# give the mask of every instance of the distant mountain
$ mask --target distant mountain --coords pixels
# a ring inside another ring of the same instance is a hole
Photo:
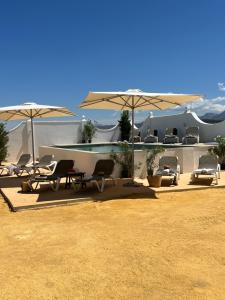
[[[225,111],[219,114],[213,113],[207,113],[202,116],[199,117],[201,120],[207,123],[217,123],[222,121],[225,120]]]
[[[207,113],[200,117],[202,119],[208,119],[208,120],[216,118],[218,115],[219,114],[213,113]]]
[[[95,124],[96,127],[100,129],[110,129],[116,126],[115,125],[114,123],[114,125],[110,125],[109,123],[109,125],[105,124]]]
[[[218,121],[219,120],[225,120],[225,111],[221,113],[217,116]]]

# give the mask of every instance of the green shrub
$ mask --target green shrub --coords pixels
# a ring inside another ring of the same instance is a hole
[[[86,141],[91,142],[91,141],[94,136],[96,131],[96,127],[94,125],[91,121],[92,120],[88,120],[84,125],[83,134],[83,139]]]
[[[217,155],[219,158],[219,162],[220,164],[224,163],[225,159],[225,138],[221,137],[222,136],[217,136],[215,140],[217,143],[217,145],[210,149],[209,148],[209,153]]]
[[[127,141],[123,141],[125,142],[120,142],[118,143],[121,148],[121,152],[117,153],[116,153],[113,151],[111,151],[110,158],[112,159],[121,166],[121,177],[124,178],[128,178],[132,177],[132,151]]]

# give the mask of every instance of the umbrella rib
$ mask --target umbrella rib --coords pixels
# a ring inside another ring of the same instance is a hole
[[[5,112],[0,112],[0,115],[3,114],[7,113],[12,114],[5,120],[8,121],[12,118],[12,117],[16,115],[20,116],[29,117],[27,115],[21,112],[17,111],[3,111]]]
[[[35,118],[37,116],[39,116],[39,114],[41,111],[41,109],[34,109],[35,112],[33,116]]]
[[[55,109],[48,109],[46,112],[40,113],[37,115],[40,117],[49,113],[50,112],[54,112],[54,111],[62,113],[66,115],[68,115],[72,116],[73,114],[69,112],[65,111],[62,109],[57,109],[53,108]]]
[[[144,103],[140,104],[142,105],[137,106],[137,111],[138,109],[138,107],[144,107],[150,105],[154,106],[155,107],[160,110],[162,109],[157,105],[158,104],[152,103],[147,101]],[[145,103],[147,102],[148,102],[149,103]]]
[[[143,107],[149,105],[151,105],[159,109],[160,111],[161,109],[156,103],[152,103],[149,99],[146,99],[146,98],[142,96],[142,98],[145,102],[141,104],[138,106],[137,105],[137,109],[139,107]],[[147,102],[149,104],[144,104]],[[156,97],[155,99],[157,99]],[[160,100],[159,102],[161,102]]]
[[[176,102],[173,102],[168,100],[162,99],[157,96],[158,97],[150,97],[152,101],[153,100],[159,100],[159,102],[164,102],[175,105],[180,105],[178,106],[182,105]],[[144,100],[148,101],[150,101],[144,98],[146,97],[143,97]]]
[[[121,109],[122,111],[124,107],[127,107],[132,108],[131,104],[130,106],[129,104],[129,100],[131,97],[130,95],[127,99],[127,100],[122,97],[124,96],[120,96],[120,97],[124,102],[126,104],[122,105],[122,109]]]
[[[130,104],[129,106],[125,105],[129,103],[128,102],[124,100],[124,99],[120,97],[124,102],[124,104],[122,105],[114,101],[112,101],[113,99],[108,100],[110,99],[108,99],[104,100],[110,103],[112,103],[122,107],[122,109],[125,107],[130,107],[131,108]]]
[[[125,101],[127,100],[125,100],[121,97],[123,96],[117,95],[114,96],[109,98],[105,98],[93,100],[90,101],[82,104],[80,106],[81,108],[93,105],[94,104],[100,103],[105,101],[110,103],[115,104],[119,106],[122,106],[121,104],[117,103],[118,102],[112,101],[112,100],[118,97],[122,99],[125,102],[125,105],[124,104],[123,107],[126,106],[126,104],[129,104]],[[131,107],[130,104],[128,107],[132,108]]]
[[[141,99],[145,100],[143,98],[143,96],[140,96],[138,100],[136,101],[135,106],[136,107],[138,107],[138,104]]]
[[[117,97],[117,94],[116,96],[108,97],[110,98],[105,98],[90,100],[87,102],[82,103],[80,106],[81,107],[90,106],[90,105],[106,101],[107,100],[113,99]]]

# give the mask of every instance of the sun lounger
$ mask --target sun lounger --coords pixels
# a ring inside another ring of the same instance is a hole
[[[109,178],[113,179],[112,176],[112,175],[114,168],[114,161],[110,159],[101,159],[103,160],[98,160],[95,166],[94,172],[93,172],[92,176],[88,177],[84,177],[81,179],[77,179],[73,181],[73,185],[75,188],[75,190],[78,186],[78,190],[85,184],[89,182],[91,182],[95,183],[99,192],[103,192],[104,191],[105,179],[107,178]],[[99,184],[100,182],[100,186]]]
[[[74,162],[73,160],[60,160],[56,165],[54,170],[52,174],[48,175],[37,175],[33,177],[30,178],[28,182],[31,189],[33,190],[37,189],[38,185],[42,182],[48,182],[50,185],[53,191],[57,191],[59,189],[61,178],[66,177],[69,170],[70,170],[73,168]]]
[[[15,174],[19,177],[20,176],[25,172],[29,175],[31,174],[32,169],[28,164],[31,158],[31,155],[29,154],[22,154],[19,159],[17,163],[18,164],[14,164],[7,166],[8,174],[8,175],[12,175]]]
[[[213,179],[215,179],[217,185],[218,183],[218,179],[220,179],[220,165],[218,162],[218,156],[210,154],[205,154],[207,155],[202,155],[199,159],[199,164],[198,169],[194,170],[191,176],[191,182],[194,182],[196,178],[200,178],[198,177],[202,175],[205,176],[213,176]]]
[[[34,166],[32,165],[37,172],[41,173],[40,170],[41,169],[45,169],[49,171],[53,171],[54,168],[57,162],[55,161],[53,161],[53,155],[44,155],[44,156],[40,158],[39,162],[34,165]]]
[[[172,144],[179,143],[179,139],[177,135],[174,134],[174,129],[172,128],[166,128],[165,135],[164,140],[163,138],[163,143],[166,144]]]
[[[183,137],[182,143],[185,144],[189,144],[187,145],[192,144],[199,143],[199,127],[197,126],[192,126],[194,127],[189,127],[186,129],[186,133],[185,137]]]
[[[144,143],[158,143],[158,138],[157,134],[155,135],[156,130],[149,129],[148,131],[148,135],[144,138]]]
[[[138,136],[134,136],[133,139],[134,143],[142,142],[141,141],[141,137],[137,135]],[[132,142],[132,136],[129,141],[130,142]]]
[[[162,156],[159,160],[159,166],[157,172],[156,170],[156,175],[165,176],[172,176],[173,178],[173,184],[177,185],[180,178],[180,166],[178,163],[178,158],[175,156]]]
[[[4,175],[9,175],[9,171],[8,166],[2,165],[0,167],[0,175],[3,175],[4,171],[5,172],[7,173]]]

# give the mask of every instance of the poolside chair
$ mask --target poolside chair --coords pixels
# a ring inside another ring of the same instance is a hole
[[[112,176],[112,175],[114,168],[115,163],[114,162],[112,159],[101,159],[96,162],[95,168],[93,173],[91,177],[84,177],[81,179],[77,179],[73,181],[73,186],[76,187],[78,186],[78,190],[85,184],[89,182],[91,182],[95,183],[99,192],[103,192],[104,190],[105,180],[106,178],[110,178],[113,179]],[[100,185],[99,186],[99,181],[102,184]]]
[[[141,137],[139,135],[135,135],[133,138],[134,143],[142,142],[141,141]],[[129,140],[129,142],[132,142],[132,136]]]
[[[175,132],[174,131],[175,129],[173,128],[166,128],[165,135],[164,140],[163,138],[163,143],[166,144],[172,144],[179,143],[179,139],[177,135],[173,133]]]
[[[58,161],[52,174],[48,175],[44,175],[40,174],[41,175],[34,175],[36,176],[30,178],[28,182],[31,189],[31,190],[35,190],[41,182],[49,182],[50,185],[53,191],[58,191],[60,184],[61,178],[66,177],[68,172],[68,171],[72,169],[74,165],[74,161],[72,160],[62,160]]]
[[[182,143],[185,144],[189,144],[187,145],[199,143],[199,127],[197,126],[191,126],[193,127],[188,127],[186,130],[186,134],[184,138],[183,136]]]
[[[156,175],[167,176],[172,176],[173,178],[173,184],[177,185],[179,183],[177,182],[180,178],[180,166],[178,162],[178,158],[175,156],[161,156],[159,160],[159,166],[157,172],[156,170]]]
[[[210,154],[208,154],[200,156],[199,160],[199,164],[198,169],[194,170],[192,173],[191,177],[191,181],[194,182],[197,177],[198,179],[200,175],[209,176],[213,176],[213,179],[215,179],[217,185],[218,183],[218,179],[220,179],[220,165],[218,162],[218,156]]]
[[[55,161],[53,161],[53,155],[45,155],[41,157],[38,163],[37,162],[34,166],[35,171],[39,172],[39,174],[40,172],[41,174],[40,169],[45,169],[49,171],[53,171],[54,168],[57,162]]]
[[[148,130],[148,134],[144,139],[144,143],[158,143],[158,141],[157,130],[150,129]]]
[[[31,158],[31,155],[29,154],[22,154],[19,159],[17,163],[18,164],[14,164],[7,166],[8,171],[8,175],[11,175],[16,174],[19,178],[25,171],[29,176],[31,173],[32,169],[28,164]]]

